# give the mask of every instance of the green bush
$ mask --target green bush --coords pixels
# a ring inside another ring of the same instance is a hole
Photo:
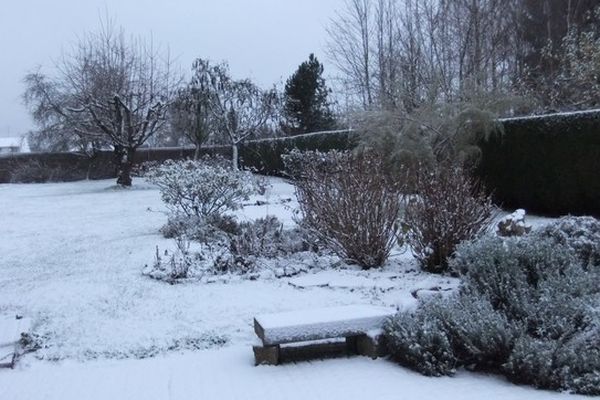
[[[540,388],[571,391],[591,395],[600,395],[600,287],[596,284],[600,278],[600,267],[591,265],[582,266],[574,249],[550,239],[534,235],[505,239],[487,236],[476,241],[462,244],[449,265],[462,276],[463,284],[457,294],[447,299],[438,297],[421,304],[414,313],[400,313],[388,323],[385,329],[392,354],[402,363],[429,375],[451,375],[456,367],[467,367],[478,370],[494,371],[505,375],[514,382],[530,384]]]
[[[400,313],[390,320],[385,327],[386,342],[395,360],[402,364],[428,376],[435,376],[452,375],[459,363],[451,344],[451,339],[444,327],[443,318],[440,313],[445,314],[446,310],[436,301],[423,305],[415,314]]]
[[[600,221],[591,217],[564,217],[555,222],[547,225],[535,233],[538,237],[548,238],[559,244],[569,247],[578,257],[584,265],[600,265]]]

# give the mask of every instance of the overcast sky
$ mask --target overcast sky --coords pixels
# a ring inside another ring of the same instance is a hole
[[[228,61],[235,78],[250,77],[263,87],[284,81],[312,51],[325,63],[326,72],[334,70],[326,59],[324,52],[327,37],[325,29],[330,19],[343,4],[343,0],[88,0],[0,0],[0,136],[16,136],[32,129],[33,125],[21,100],[21,95],[24,89],[22,81],[25,74],[39,66],[49,71],[53,61],[76,40],[77,36],[98,26],[99,17],[107,13],[130,34],[147,36],[151,34],[155,42],[168,46],[184,72],[188,72],[193,60],[198,57]]]

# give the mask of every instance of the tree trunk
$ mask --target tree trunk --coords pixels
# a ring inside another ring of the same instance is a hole
[[[200,153],[200,145],[196,144],[195,147],[194,156],[194,160],[197,161],[199,157]]]
[[[119,146],[118,148],[115,148],[115,154],[117,169],[117,184],[122,186],[129,187],[132,185],[131,173],[133,166],[133,157],[135,152],[135,148],[129,147],[127,148]]]
[[[237,171],[239,169],[238,162],[238,155],[239,153],[237,144],[232,144],[232,165],[233,169]]]

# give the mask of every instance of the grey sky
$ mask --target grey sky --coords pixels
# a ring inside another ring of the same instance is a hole
[[[249,77],[265,87],[286,79],[301,62],[313,51],[325,64],[326,71],[334,69],[326,61],[324,50],[327,37],[325,29],[330,19],[343,3],[343,0],[169,0],[154,1],[146,0],[0,0],[0,136],[21,134],[32,128],[32,123],[20,98],[23,91],[22,77],[38,66],[47,67],[84,32],[97,28],[100,15],[107,13],[131,35],[152,35],[156,43],[168,46],[184,72],[188,71],[193,60],[197,57],[228,61],[233,75],[238,78]]]

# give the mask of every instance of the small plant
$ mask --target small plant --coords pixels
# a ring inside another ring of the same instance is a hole
[[[251,222],[241,223],[239,227],[239,232],[231,237],[230,244],[231,253],[237,256],[258,256],[268,258],[272,258],[309,250],[310,246],[300,228],[290,229],[284,229],[283,225],[276,217],[272,217],[261,218]]]
[[[190,241],[183,237],[179,237],[175,239],[176,246],[176,250],[170,253],[166,250],[162,256],[157,246],[156,250],[155,259],[151,268],[147,268],[144,274],[156,279],[165,281],[170,283],[174,283],[191,277],[191,271],[196,263],[195,256],[190,250]]]
[[[183,215],[189,217],[206,218],[219,216],[228,211],[239,209],[242,205],[242,201],[247,200],[249,196],[258,192],[262,186],[262,180],[258,180],[249,172],[234,170],[218,162],[198,161],[169,161],[159,166],[151,169],[146,173],[146,178],[159,187],[162,199],[173,215]]]
[[[532,226],[526,223],[525,218],[526,213],[524,209],[519,209],[515,211],[515,212],[504,217],[498,222],[497,227],[496,233],[500,236],[508,237],[513,236],[522,236],[531,232]]]
[[[329,248],[347,262],[358,264],[366,269],[380,266],[386,262],[391,250],[398,240],[398,217],[403,204],[401,193],[401,182],[393,179],[384,172],[384,161],[377,154],[367,151],[356,153],[333,151],[327,153],[294,151],[283,157],[287,170],[293,178],[302,217],[301,225],[321,240]]]
[[[235,235],[239,233],[239,225],[233,216],[225,215],[215,215],[210,217],[204,218],[194,216],[174,215],[169,217],[168,222],[159,230],[165,238],[173,238],[186,237],[196,242],[205,243],[228,240],[229,235]]]
[[[407,241],[423,269],[429,272],[439,273],[447,270],[449,257],[453,254],[456,247],[461,242],[475,238],[484,232],[494,218],[494,208],[491,197],[487,195],[467,173],[462,167],[454,163],[443,163],[434,168],[423,168],[415,171],[414,181],[416,194],[408,201],[403,219]]]

